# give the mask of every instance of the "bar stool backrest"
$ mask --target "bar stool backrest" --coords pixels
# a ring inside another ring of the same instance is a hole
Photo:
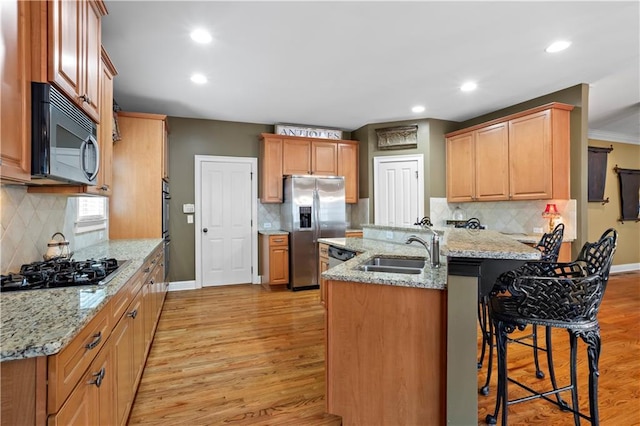
[[[617,241],[618,235],[616,229],[610,228],[605,231],[597,242],[592,243],[586,242],[575,260],[584,264],[588,275],[597,274],[601,276],[605,285],[607,284],[613,258],[617,245]]]
[[[565,227],[562,223],[557,225],[551,233],[545,233],[535,247],[542,252],[541,261],[557,262],[558,257],[561,245],[562,245],[563,237]]]

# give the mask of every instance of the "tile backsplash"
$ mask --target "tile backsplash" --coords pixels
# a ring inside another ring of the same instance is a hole
[[[26,186],[1,184],[0,189],[0,273],[5,274],[11,272],[17,272],[22,264],[40,260],[47,249],[47,244],[55,232],[62,232],[70,243],[70,250],[74,251],[108,239],[108,222],[105,230],[74,234],[77,205],[77,198],[51,194],[29,194]]]
[[[548,232],[548,220],[541,216],[547,203],[555,203],[561,215],[562,221],[565,225],[565,239],[576,239],[577,207],[576,200],[543,200],[521,201],[482,202],[466,203],[447,203],[446,198],[430,198],[430,217],[435,227],[446,227],[446,220],[453,219],[453,212],[456,207],[460,207],[464,214],[464,219],[475,217],[479,219],[481,223],[490,229],[502,232],[534,234],[534,228],[542,228],[543,232]]]

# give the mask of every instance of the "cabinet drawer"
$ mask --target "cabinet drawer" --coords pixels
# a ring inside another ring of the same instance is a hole
[[[123,314],[135,296],[142,284],[142,273],[140,270],[135,273],[110,301],[112,318],[111,323],[116,324]]]
[[[48,413],[56,413],[81,378],[93,360],[105,343],[111,331],[110,315],[111,311],[109,303],[91,320],[69,344],[59,353],[48,358],[48,379],[49,383],[48,398]]]
[[[288,236],[286,235],[272,235],[270,236],[269,237],[269,245],[270,247],[277,246],[284,246],[288,245]]]

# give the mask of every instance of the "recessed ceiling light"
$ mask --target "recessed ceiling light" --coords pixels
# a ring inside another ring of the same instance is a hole
[[[205,44],[211,42],[212,38],[208,31],[207,31],[203,29],[196,29],[190,33],[190,36],[194,41],[198,43]]]
[[[204,84],[207,82],[207,78],[204,75],[200,74],[194,74],[191,76],[191,80],[193,83],[200,84]]]
[[[417,113],[421,113],[425,111],[425,107],[423,106],[417,105],[419,106],[415,106],[412,108],[412,112]]]
[[[474,82],[465,82],[460,88],[461,91],[465,91],[465,92],[474,90],[477,88],[477,84]]]
[[[571,42],[567,41],[558,41],[553,43],[544,50],[549,53],[553,53],[561,51],[567,49],[571,44]]]

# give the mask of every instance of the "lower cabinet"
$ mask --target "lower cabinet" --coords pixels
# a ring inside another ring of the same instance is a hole
[[[267,289],[280,288],[289,283],[289,260],[288,235],[265,235],[259,234],[260,260],[260,273],[262,276],[262,285]]]
[[[325,271],[329,269],[329,259],[328,252],[329,244],[319,243],[319,270],[321,275]],[[319,283],[320,289],[320,301],[323,306],[325,306],[326,294],[326,280],[320,275]]]
[[[162,280],[164,276],[162,246],[148,258],[141,268],[119,291],[87,327],[92,330],[83,330],[78,337],[86,335],[78,346],[84,350],[69,352],[77,338],[60,353],[49,358],[49,401],[64,401],[61,408],[55,412],[55,405],[50,404],[48,425],[126,425],[149,351],[163,302],[167,287]],[[75,352],[86,354],[87,345],[100,349],[78,380],[54,380],[63,391],[66,387],[75,387],[66,400],[64,392],[52,399],[52,374],[73,371],[78,359],[83,360]],[[128,298],[117,297],[121,295],[133,294],[125,310],[121,310],[119,302]],[[104,330],[104,324],[115,318],[115,324],[110,324],[110,329]],[[67,352],[74,356],[60,357]]]

